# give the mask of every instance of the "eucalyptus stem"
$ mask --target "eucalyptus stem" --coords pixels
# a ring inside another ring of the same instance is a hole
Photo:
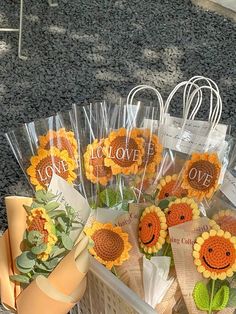
[[[212,304],[214,295],[215,285],[215,280],[212,280],[212,286],[211,291],[210,304],[208,314],[212,314]]]

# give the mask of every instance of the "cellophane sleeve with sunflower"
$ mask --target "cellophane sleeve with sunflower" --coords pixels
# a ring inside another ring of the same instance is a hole
[[[153,183],[157,167],[159,167],[162,157],[162,145],[158,135],[158,129],[154,124],[158,110],[153,105],[147,106],[139,102],[132,106],[125,103],[115,104],[109,104],[102,102],[84,106],[74,106],[75,120],[80,152],[80,156],[81,172],[83,180],[85,193],[93,208],[103,207],[114,208],[121,210],[128,210],[129,203],[142,201],[143,190],[148,188]]]
[[[23,125],[10,131],[6,135],[7,139],[18,162],[21,168],[24,172],[31,185],[34,190],[47,189],[54,173],[61,177],[69,183],[74,185],[78,189],[80,188],[78,154],[78,146],[73,129],[73,120],[71,112],[64,113],[59,113],[55,115],[44,119],[40,119]]]

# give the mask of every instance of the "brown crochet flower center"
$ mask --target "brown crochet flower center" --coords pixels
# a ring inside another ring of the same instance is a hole
[[[170,206],[168,211],[166,215],[166,219],[168,227],[169,227],[181,224],[188,221],[191,221],[193,217],[193,214],[192,209],[189,204],[184,203],[181,203],[177,204],[173,204]]]
[[[121,256],[124,250],[124,242],[122,238],[115,232],[111,230],[105,229],[96,230],[92,237],[92,239],[94,242],[94,250],[96,253],[98,257],[105,261],[114,261]]]
[[[100,149],[102,148],[98,148],[94,150],[93,149],[93,153],[90,157],[89,164],[93,166],[93,174],[94,176],[99,178],[104,177],[111,176],[111,169],[105,166],[104,163],[104,155],[100,153],[100,155],[98,149]]]
[[[158,197],[159,200],[161,200],[168,197],[172,196],[181,197],[187,196],[187,190],[183,189],[177,182],[176,180],[173,180],[169,182],[164,186],[163,186],[159,192]]]
[[[203,191],[209,190],[210,188],[214,187],[215,184],[218,179],[219,175],[219,172],[215,165],[210,162],[206,160],[200,160],[195,162],[194,162],[188,170],[188,181],[191,187],[198,190]]]
[[[150,138],[147,138],[143,137],[144,141],[144,155],[142,161],[142,167],[149,164],[153,162],[154,157],[156,153],[156,149],[155,145],[151,140],[150,142]]]
[[[231,235],[236,236],[236,216],[222,216],[224,217],[219,217],[216,221],[216,222],[220,227],[222,230],[227,231],[231,233]]]
[[[138,145],[134,139],[126,136],[117,136],[110,144],[110,158],[117,164],[122,167],[129,167],[136,163],[139,157],[140,151]]]
[[[56,156],[49,156],[47,157],[42,159],[36,167],[36,177],[38,181],[41,185],[46,186],[50,183],[52,176],[54,172],[61,177],[66,180],[67,180],[69,174],[68,171],[68,165],[66,161]]]
[[[32,221],[29,226],[28,229],[30,231],[39,231],[44,237],[44,243],[47,243],[48,241],[48,231],[43,229],[45,228],[44,227],[46,220],[39,215],[37,215]]]

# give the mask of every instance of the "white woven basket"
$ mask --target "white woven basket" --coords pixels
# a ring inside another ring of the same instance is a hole
[[[144,314],[158,314],[155,310],[146,303],[141,300],[137,295],[117,278],[109,271],[105,267],[98,263],[95,259],[91,257],[90,260],[90,270],[88,276],[87,288],[84,296],[76,308],[73,309],[72,314],[137,314],[135,313]]]

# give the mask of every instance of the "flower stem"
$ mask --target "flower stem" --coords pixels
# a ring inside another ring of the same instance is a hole
[[[112,268],[112,272],[115,276],[119,278],[119,277],[114,266]]]
[[[167,256],[166,255],[168,252],[170,246],[169,242],[166,246],[165,250],[164,251],[163,256]]]
[[[215,280],[212,280],[212,287],[211,291],[210,304],[208,314],[212,314],[212,304],[214,295],[215,285]]]

